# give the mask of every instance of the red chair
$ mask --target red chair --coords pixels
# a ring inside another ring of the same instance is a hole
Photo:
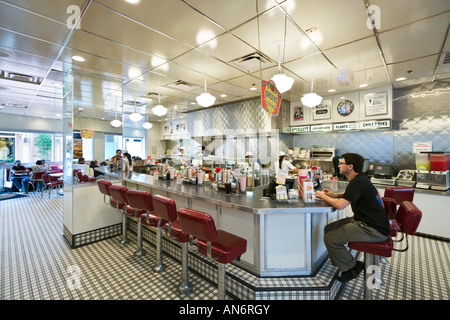
[[[159,195],[153,196],[154,213],[161,218],[168,222],[163,227],[169,236],[182,244],[182,249],[181,262],[182,266],[181,283],[178,288],[181,293],[188,294],[191,290],[188,279],[188,253],[189,235],[184,232],[183,231],[177,218],[177,210],[175,201],[173,199]],[[161,252],[157,253],[161,257]],[[163,261],[160,257],[159,261]]]
[[[396,220],[395,221],[396,210],[397,212],[396,202],[394,199],[390,198],[382,197],[382,201],[383,201],[387,217],[388,217],[390,225],[390,236],[392,237],[396,237],[398,230],[398,224]],[[390,218],[393,216],[395,218]],[[391,214],[394,212],[394,215]]]
[[[389,220],[390,219],[395,219],[398,206],[404,201],[414,202],[413,201],[414,195],[414,191],[415,189],[411,187],[401,186],[390,186],[385,189],[384,194],[384,198],[390,198],[394,200],[396,204],[395,211],[391,209],[388,213]]]
[[[127,187],[124,186],[112,185],[110,186],[109,187],[109,191],[111,196],[111,200],[117,202],[117,208],[121,211],[123,216],[122,221],[122,240],[120,240],[120,244],[124,245],[129,243],[129,239],[127,237],[127,209],[128,205],[127,194]]]
[[[41,190],[44,186],[42,185],[44,184],[43,179],[43,175],[46,173],[44,172],[33,172],[30,181],[32,184],[34,189],[34,184],[42,184],[41,186]]]
[[[58,188],[59,190],[62,185],[63,185],[63,181],[59,180],[60,179],[56,177],[52,177],[48,174],[44,174],[42,177],[43,179],[44,185],[42,189],[41,190],[41,199],[45,190],[48,190],[49,194],[49,198],[50,198],[51,192],[51,190]]]
[[[376,269],[377,265],[377,256],[386,257],[391,257],[393,248],[393,242],[391,237],[389,236],[387,240],[382,242],[349,242],[348,247],[352,249],[364,252],[364,260],[365,264],[364,277],[364,299],[372,299],[373,293],[373,288],[382,282],[376,273],[378,269]],[[397,219],[400,229],[405,233],[410,235],[414,234],[421,220],[422,212],[412,203],[408,201],[404,201],[400,206],[397,215]],[[405,251],[408,249],[408,245],[405,249],[395,251]]]
[[[198,238],[196,240],[199,253],[218,261],[218,298],[221,300],[225,299],[225,269],[227,264],[235,260],[246,252],[247,241],[240,237],[222,230],[216,230],[214,221],[208,213],[190,209],[184,208],[178,210],[178,219],[183,231],[193,237]]]
[[[151,193],[147,191],[139,190],[127,190],[127,196],[129,207],[133,209],[126,210],[128,215],[132,214],[133,217],[137,218],[137,243],[138,241],[137,251],[133,254],[136,256],[141,256],[145,255],[145,250],[142,249],[142,225],[144,224],[153,227],[157,227],[163,222],[154,214],[153,199]],[[157,242],[157,249],[159,246]]]
[[[113,184],[109,181],[105,180],[98,180],[97,183],[99,190],[104,196],[104,203],[112,205],[111,200],[111,195],[109,191],[109,187]],[[108,196],[109,202],[106,201],[106,199]],[[116,202],[114,207],[116,208],[117,202]]]

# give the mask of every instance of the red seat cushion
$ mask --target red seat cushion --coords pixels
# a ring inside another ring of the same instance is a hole
[[[137,209],[132,207],[128,205],[127,204],[125,212],[128,216],[136,218],[140,217],[141,215],[146,213],[146,210],[142,209]]]
[[[396,220],[389,220],[390,226],[390,235],[391,237],[395,237],[397,234],[399,228],[398,224]]]
[[[411,202],[405,201],[401,203],[399,208],[397,212],[397,216],[396,220],[398,221],[399,226],[402,231],[408,234],[413,235],[417,229],[419,224],[421,220],[422,214],[421,210]]]
[[[212,258],[218,262],[226,264],[231,262],[246,252],[247,241],[240,237],[222,230],[217,230],[217,236],[214,242],[211,243],[211,250]],[[199,252],[204,255],[207,256],[207,242],[201,239],[197,239],[197,243]]]
[[[176,220],[172,222],[172,224],[169,235],[172,238],[181,243],[184,243],[189,242],[189,235],[184,232],[183,231],[180,224],[178,220]],[[169,223],[164,224],[164,228],[167,232],[169,228]]]
[[[142,224],[147,225],[153,227],[158,227],[158,222],[160,218],[150,212],[150,214],[148,213],[141,214],[140,217]],[[161,218],[160,226],[163,227],[167,222],[166,220],[162,219]]]
[[[124,208],[125,204],[117,201],[111,198],[110,200],[110,204],[113,208],[121,210]]]
[[[391,257],[393,248],[393,242],[391,237],[389,236],[387,240],[382,242],[350,242],[349,241],[348,246],[352,249],[380,256],[387,257]]]

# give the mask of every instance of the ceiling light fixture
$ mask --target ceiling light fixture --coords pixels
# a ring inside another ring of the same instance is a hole
[[[147,122],[143,123],[143,127],[148,130],[148,129],[152,128],[153,124],[152,125],[149,121],[148,123],[148,115],[146,115],[146,121]]]
[[[121,121],[117,119],[117,112],[115,112],[115,119],[110,122],[111,126],[116,127],[116,128],[121,126],[122,124],[122,122]],[[117,105],[117,97],[116,99],[116,107]]]
[[[206,73],[206,69],[205,72],[205,79],[204,84],[205,88],[205,92],[201,93],[200,95],[196,97],[196,100],[198,104],[204,107],[208,107],[214,104],[216,98],[209,93],[207,91],[207,86]]]
[[[156,115],[160,117],[165,115],[166,114],[168,110],[164,106],[160,104],[160,93],[159,91],[158,102],[159,104],[152,108],[152,112]],[[159,89],[160,91],[160,88]]]
[[[365,83],[359,85],[360,88],[366,87],[369,85]]]
[[[137,4],[141,2],[141,0],[124,0],[127,2],[131,4]]]
[[[72,59],[76,61],[83,62],[86,60],[82,57],[77,55],[73,55],[75,56],[72,56]]]
[[[311,108],[318,105],[322,101],[322,97],[313,92],[314,74],[314,70],[312,73],[311,89],[311,93],[308,93],[302,96],[301,101],[303,104],[304,105],[310,108]]]
[[[397,81],[402,81],[407,79],[404,77],[400,77],[394,80]]]
[[[141,120],[143,116],[140,114],[136,112],[136,101],[134,101],[135,109],[135,110],[130,116],[129,114],[129,118],[134,122],[138,122],[141,121]]]
[[[281,65],[281,46],[283,43],[283,41],[277,41],[278,49],[278,71],[279,73],[275,75],[271,78],[275,83],[277,88],[280,93],[283,93],[291,89],[292,86],[294,82],[294,79],[287,76],[288,75],[282,74]]]

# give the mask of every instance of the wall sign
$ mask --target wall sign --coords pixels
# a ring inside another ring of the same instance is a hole
[[[328,131],[332,130],[332,124],[326,124],[322,125],[312,125],[311,128],[311,132],[317,132]]]
[[[381,93],[371,93],[367,94],[364,96],[365,108],[365,115],[368,116],[380,115],[384,115],[388,113],[387,100],[387,95],[386,91]]]
[[[310,131],[310,127],[308,126],[298,126],[296,127],[291,127],[291,131],[289,132],[294,133],[308,132]]]
[[[338,131],[341,130],[354,130],[359,128],[358,123],[354,122],[356,123],[342,123],[334,124],[334,130]]]
[[[277,116],[278,114],[281,101],[281,95],[277,89],[275,84],[273,80],[268,81],[262,80],[261,83],[261,99],[263,108],[268,112],[270,116],[274,115]]]
[[[391,121],[389,120],[380,120],[376,121],[366,121],[360,122],[360,129],[371,129],[386,128],[390,128],[391,124]]]
[[[332,104],[331,100],[325,100],[320,104],[318,105],[313,108],[313,120],[324,120],[331,119],[331,106]]]
[[[428,141],[430,142],[414,142],[413,147],[413,153],[427,152],[431,152],[432,150],[432,141]]]

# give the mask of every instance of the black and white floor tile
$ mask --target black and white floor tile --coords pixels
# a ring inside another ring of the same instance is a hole
[[[164,256],[165,272],[159,273],[152,272],[155,254],[154,247],[146,245],[147,254],[140,259],[133,256],[135,249],[134,241],[129,245],[124,247],[118,244],[120,236],[101,241],[74,249],[70,247],[63,237],[63,197],[54,194],[50,198],[31,193],[28,197],[0,201],[0,300],[215,300],[217,295],[216,286],[195,273],[190,272],[190,282],[193,288],[189,295],[180,295],[177,289],[180,282],[181,265],[168,256]],[[395,252],[386,265],[380,264],[384,285],[373,292],[377,300],[450,300],[450,242],[435,240],[419,236],[409,236],[410,249],[406,252]],[[338,300],[359,300],[363,298],[363,278],[361,274],[357,279],[346,284],[338,295]],[[276,287],[277,281],[295,281],[296,279],[275,279],[264,280]],[[131,232],[132,241],[134,236]]]

